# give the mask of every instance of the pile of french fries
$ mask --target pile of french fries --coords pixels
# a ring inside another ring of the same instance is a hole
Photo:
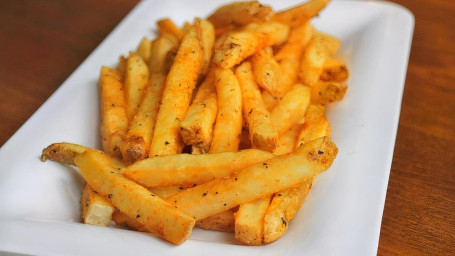
[[[256,1],[231,3],[220,7],[205,19],[197,18],[179,28],[170,18],[157,21],[158,35],[154,40],[143,38],[136,50],[127,56],[121,56],[117,68],[102,66],[99,82],[102,151],[70,143],[55,143],[42,150],[42,160],[50,159],[63,164],[77,166],[86,182],[82,190],[81,207],[84,223],[105,226],[112,220],[118,225],[144,232],[152,233],[174,244],[180,244],[189,237],[194,227],[234,233],[236,239],[248,245],[257,245],[273,242],[284,234],[309,191],[315,176],[329,168],[337,154],[338,149],[330,138],[331,128],[324,112],[325,105],[342,99],[347,88],[348,71],[344,62],[335,58],[340,45],[340,40],[314,29],[310,22],[327,4],[329,0],[312,0],[289,9],[276,12],[271,8]]]

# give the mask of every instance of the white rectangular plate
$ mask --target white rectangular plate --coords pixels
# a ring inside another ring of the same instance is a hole
[[[119,55],[134,49],[144,34],[152,38],[156,20],[167,16],[180,25],[198,16],[204,17],[222,3],[227,1],[142,1],[67,80],[54,94],[16,133],[0,150],[0,251],[44,255],[215,255],[374,255],[377,250],[382,215],[400,110],[401,100],[414,23],[413,15],[402,7],[385,2],[333,1],[314,21],[315,28],[339,37],[342,41],[340,56],[347,61],[350,71],[349,88],[344,101],[328,106],[328,116],[333,128],[332,138],[339,147],[339,154],[332,167],[318,177],[309,195],[284,236],[272,244],[256,247],[243,246],[236,243],[231,234],[196,229],[188,241],[177,247],[146,234],[109,227],[105,228],[80,224],[79,196],[82,179],[76,170],[64,167],[52,162],[42,163],[39,158],[42,149],[51,143],[65,141],[99,148],[98,122],[97,81],[101,65],[115,65]],[[277,10],[293,5],[299,1],[270,1],[263,1],[270,4]]]

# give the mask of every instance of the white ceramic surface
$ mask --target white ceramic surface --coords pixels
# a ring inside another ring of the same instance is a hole
[[[328,116],[333,128],[332,138],[339,147],[339,154],[332,167],[318,177],[309,195],[284,236],[272,244],[256,247],[243,246],[236,243],[230,234],[196,229],[190,239],[180,246],[174,246],[146,234],[109,227],[103,228],[80,224],[79,198],[82,179],[76,169],[67,168],[53,162],[42,163],[39,158],[42,148],[54,142],[66,141],[99,148],[97,89],[96,85],[101,65],[114,65],[119,55],[134,49],[144,35],[152,36],[157,18],[169,17],[180,25],[196,16],[204,17],[216,7],[225,1],[142,1],[23,126],[16,133],[0,150],[0,251],[44,255],[161,255],[296,255],[376,255],[382,215],[400,110],[401,100],[414,23],[412,14],[400,6],[386,2],[354,1],[332,1],[313,23],[317,29],[334,35],[343,40],[339,56],[347,61],[350,71],[349,88],[344,101],[328,106]],[[272,5],[277,10],[299,3],[291,0],[270,1],[263,1]]]

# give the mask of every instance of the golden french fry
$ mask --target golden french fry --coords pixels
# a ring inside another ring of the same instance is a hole
[[[285,23],[292,27],[296,27],[302,24],[312,18],[318,15],[318,14],[327,4],[331,0],[312,0],[286,10],[281,11],[276,13],[272,18],[273,21],[277,21]]]
[[[107,200],[101,196],[86,183],[83,188],[81,197],[80,201],[83,220],[85,224],[88,224],[102,226],[107,226],[111,218],[114,211],[114,206]]]
[[[149,156],[153,156],[180,153],[183,147],[183,142],[180,133],[180,123],[184,118],[187,112],[199,72],[203,59],[204,54],[201,44],[201,30],[199,22],[196,20],[194,25],[182,40],[181,44],[167,77],[162,99],[162,103],[159,110],[156,123]]]
[[[253,22],[259,22],[268,21],[274,13],[270,6],[263,5],[256,1],[250,1],[246,2],[235,2],[221,6],[212,14],[207,18],[212,24],[216,27],[224,26],[233,24],[238,25],[246,25]]]
[[[135,53],[131,53],[127,61],[126,73],[125,74],[124,89],[128,119],[129,120],[133,119],[141,102],[146,87],[147,87],[149,79],[149,70],[147,66],[141,56]]]
[[[196,222],[195,226],[201,228],[209,230],[213,230],[218,231],[234,233],[235,227],[234,211],[231,209],[219,213],[197,221]]]
[[[313,35],[314,30],[310,22],[305,22],[300,26],[293,29],[290,33],[288,40],[278,51],[275,56],[275,58],[280,64],[281,71],[281,75],[279,78],[278,83],[270,93],[275,97],[282,97],[290,90],[297,80],[299,68],[301,57],[303,53],[303,49],[306,47]]]
[[[273,152],[276,147],[278,138],[278,133],[273,125],[270,112],[267,109],[262,99],[261,93],[254,79],[250,62],[245,61],[237,68],[235,73],[240,85],[242,91],[243,107],[243,114],[248,123],[250,139],[253,147],[271,152]]]
[[[234,73],[230,69],[214,68],[215,84],[217,93],[218,111],[213,132],[213,137],[209,152],[212,153],[230,151],[237,151],[240,141],[240,136],[242,129],[242,95],[238,81]]]
[[[88,148],[77,144],[69,143],[54,143],[42,150],[41,160],[44,162],[48,159],[59,163],[65,165],[74,165],[74,157],[82,153]]]
[[[79,169],[82,175],[89,185],[95,189],[98,193],[108,199],[112,204],[131,218],[135,219],[149,229],[155,232],[166,240],[179,245],[189,237],[196,221],[190,216],[175,208],[170,204],[164,201],[146,189],[117,173],[115,168],[109,158],[101,152],[88,149],[74,159],[75,164]]]
[[[221,42],[216,45],[213,57],[213,63],[224,69],[228,69],[240,63],[245,59],[266,46],[276,45],[285,41],[289,33],[289,27],[280,23],[268,23],[264,24],[251,24],[244,28],[243,29],[230,32],[225,36]]]
[[[320,80],[324,81],[339,82],[344,82],[348,79],[349,73],[345,63],[339,60],[328,57],[325,61],[323,67],[323,71],[320,77]]]
[[[264,231],[263,233],[264,243],[269,243],[275,241],[284,234],[287,230],[290,222],[294,217],[296,213],[300,208],[310,189],[312,184],[312,178],[309,178],[297,186],[289,188],[275,194],[267,210],[263,219]]]
[[[204,54],[204,58],[203,63],[202,63],[200,72],[199,77],[204,77],[207,72],[210,66],[215,40],[215,35],[214,26],[208,21],[203,19],[199,19],[201,30],[201,42]]]
[[[301,130],[302,130],[303,124],[295,124],[287,131],[280,136],[278,140],[278,144],[277,147],[273,153],[273,154],[277,155],[281,155],[289,153],[294,151],[296,147],[296,142]]]
[[[151,55],[151,53],[152,41],[151,41],[146,37],[144,37],[140,43],[136,51],[137,54],[142,57],[142,58],[145,63],[149,63]]]
[[[301,130],[298,135],[296,145],[296,150],[300,146],[312,140],[325,136],[330,136],[331,132],[331,127],[327,118],[324,113],[324,108],[320,106],[312,104],[308,107],[305,117],[305,122],[303,125]]]
[[[195,97],[187,112],[185,118],[180,125],[180,133],[185,144],[188,145],[194,145],[200,148],[209,148],[211,143],[213,132],[213,125],[214,125],[217,113],[217,97],[213,72],[210,72],[199,87]]]
[[[161,34],[166,33],[172,35],[178,39],[180,41],[181,41],[184,35],[184,33],[171,19],[167,18],[166,18],[158,21],[157,20],[157,25]]]
[[[168,155],[150,158],[139,161],[125,168],[123,172],[124,176],[146,187],[190,186],[194,184],[201,184],[216,178],[228,176],[239,170],[261,161],[275,157],[274,155],[265,151],[254,149],[250,149],[236,152],[226,152],[207,154],[194,155],[190,154],[184,154]]]
[[[310,101],[310,88],[301,84],[295,84],[292,90],[287,93],[279,103],[271,112],[271,117],[274,125],[280,136],[295,124],[303,123],[306,109]]]
[[[120,71],[104,66],[101,69],[99,84],[100,104],[100,128],[102,147],[107,154],[114,156],[121,156],[120,147],[126,134],[128,123],[125,101],[123,91],[122,77]]]
[[[316,33],[305,50],[300,62],[300,66],[299,77],[302,82],[307,85],[312,86],[318,82],[323,72],[324,64],[326,59],[331,55],[335,54],[338,49],[340,44],[339,40],[333,37],[320,33]]]
[[[162,36],[152,41],[150,61],[149,64],[150,74],[156,73],[167,74],[174,59],[174,57],[178,49],[179,45],[179,41],[176,37],[170,35]]]
[[[263,221],[268,208],[270,203],[271,197],[267,196],[268,197],[257,199],[251,202],[240,205],[239,209],[235,214],[235,238],[243,243],[250,245],[258,245],[262,244],[263,238],[264,225]]]
[[[277,86],[281,72],[280,64],[274,59],[273,52],[270,47],[267,47],[261,50],[260,50],[251,56],[251,63],[255,80],[261,88],[269,92],[272,92],[276,90],[275,87]]]
[[[122,144],[121,149],[122,155],[124,160],[127,164],[131,164],[148,156],[156,121],[161,99],[163,93],[165,81],[165,76],[158,74],[152,74],[149,82],[149,86],[147,87],[141,104],[136,114],[131,122],[125,139]]]
[[[328,104],[333,102],[342,100],[346,93],[347,89],[347,85],[343,83],[333,82],[328,82],[318,81],[311,89],[311,102],[316,103],[324,104]]]
[[[187,189],[182,192],[168,198],[165,200],[179,209],[198,220],[208,217],[234,207],[271,194],[300,183],[306,179],[312,177],[329,168],[336,156],[338,149],[328,136],[305,144],[297,151],[289,154],[273,158],[246,168],[234,175],[224,178],[218,179]]]

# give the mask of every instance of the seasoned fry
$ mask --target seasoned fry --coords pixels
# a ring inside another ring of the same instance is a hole
[[[268,21],[274,13],[271,7],[260,4],[258,1],[250,1],[246,2],[234,2],[220,7],[212,14],[207,18],[212,24],[216,27],[224,26],[233,24],[238,25],[246,25],[253,22],[259,22]]]
[[[203,50],[204,56],[199,75],[199,77],[204,77],[207,72],[210,66],[215,40],[215,34],[214,27],[209,21],[202,19],[198,19],[200,23],[201,31],[201,42]]]
[[[126,107],[128,118],[131,121],[136,113],[139,106],[141,102],[146,86],[147,87],[149,79],[149,72],[148,68],[143,59],[139,55],[135,53],[131,53],[127,61],[126,71],[125,76],[125,84],[124,88],[126,103]]]
[[[263,92],[262,90],[262,97],[264,104],[269,112],[272,111],[275,106],[278,105],[279,101],[278,102],[278,97],[274,96],[273,96],[268,92],[264,90]]]
[[[303,49],[306,47],[313,35],[314,30],[310,22],[305,22],[300,26],[293,29],[290,33],[288,40],[279,50],[275,55],[275,59],[280,63],[281,71],[281,75],[278,81],[278,85],[273,88],[275,89],[269,92],[274,96],[281,98],[290,90],[291,90],[297,79],[299,70],[299,64],[303,53]]]
[[[211,153],[231,151],[237,151],[240,141],[240,136],[242,129],[242,97],[239,83],[233,72],[229,69],[215,68],[215,82],[217,94],[218,110],[216,121],[213,133],[213,137],[209,152]]]
[[[87,150],[74,159],[76,165],[79,169],[82,175],[89,185],[95,189],[98,193],[108,199],[112,204],[131,218],[135,218],[139,222],[165,239],[175,244],[179,244],[186,240],[190,235],[195,223],[194,219],[190,216],[175,208],[144,188],[116,173],[114,167],[107,156],[101,152],[93,150]]]
[[[251,63],[255,80],[262,89],[271,92],[275,91],[281,74],[281,70],[280,65],[274,58],[272,49],[270,47],[266,47],[252,55],[251,59]]]
[[[162,99],[162,103],[159,110],[156,123],[149,156],[153,156],[180,153],[183,147],[183,142],[180,133],[180,123],[184,118],[189,106],[193,91],[196,85],[196,80],[203,61],[203,50],[201,44],[201,31],[199,23],[196,20],[194,25],[182,40],[181,44],[167,77]]]
[[[272,110],[271,115],[272,120],[275,127],[280,135],[287,131],[291,127],[295,124],[303,123],[304,115],[307,107],[310,101],[310,88],[301,84],[295,84],[292,90],[287,93],[276,107]]]
[[[127,58],[125,56],[121,55],[119,58],[119,62],[117,66],[117,69],[120,73],[122,78],[122,82],[126,71]]]
[[[333,82],[328,82],[318,81],[311,89],[311,102],[316,103],[324,104],[328,104],[337,101],[339,101],[343,99],[346,93],[347,89],[347,85],[343,83]]]
[[[235,238],[243,243],[250,245],[258,245],[262,244],[263,237],[264,225],[263,220],[269,206],[271,198],[272,197],[268,196],[264,198],[260,198],[248,203],[242,204],[239,208],[235,215]]]
[[[325,81],[340,82],[344,82],[348,79],[349,73],[348,75],[348,70],[345,63],[339,60],[328,57],[325,61],[323,67],[323,71],[320,77],[320,80]]]
[[[129,164],[145,158],[148,156],[155,125],[156,119],[160,105],[161,98],[163,93],[165,81],[165,77],[160,74],[152,74],[149,83],[149,85],[146,89],[144,97],[137,113],[132,120],[126,137],[121,147],[121,150],[124,161]]]
[[[236,70],[236,76],[242,90],[243,108],[243,114],[248,123],[250,140],[253,146],[253,147],[271,152],[273,152],[276,147],[278,138],[278,133],[272,123],[271,115],[263,102],[261,93],[254,79],[250,63],[245,60]]]
[[[179,45],[179,41],[176,37],[169,35],[165,35],[167,36],[162,36],[152,41],[150,62],[149,63],[149,69],[151,74],[158,73],[166,75],[168,72],[172,63],[173,63],[174,57],[178,49]]]
[[[149,63],[151,55],[151,53],[152,41],[151,41],[146,37],[144,37],[140,43],[136,51],[137,54],[142,57],[142,58],[145,63]]]
[[[312,0],[286,10],[281,11],[275,14],[272,18],[272,20],[282,22],[287,24],[292,27],[296,27],[302,24],[307,21],[313,17],[317,16],[320,11],[325,7],[330,0]]]
[[[125,226],[130,229],[140,231],[140,232],[155,233],[153,230],[149,230],[146,226],[137,221],[133,218],[130,218],[129,216],[122,212],[118,210],[116,210],[112,215],[112,219],[118,227],[119,226]]]
[[[77,144],[67,143],[54,143],[42,150],[41,160],[44,162],[48,159],[59,163],[65,165],[74,165],[74,158],[78,155],[82,153],[88,148]]]
[[[234,233],[235,227],[234,210],[230,209],[197,221],[196,222],[195,226],[201,228],[211,230]]]
[[[148,188],[149,191],[153,193],[157,196],[163,199],[167,198],[180,192],[184,190],[182,189],[186,189],[182,186],[172,186],[168,187],[162,187],[158,188],[156,187],[152,188]]]
[[[223,40],[220,46],[215,47],[215,50],[213,58],[214,63],[224,69],[228,69],[238,64],[243,60],[266,46],[269,46],[279,44],[285,41],[289,32],[289,27],[280,23],[267,23],[265,24],[251,24],[243,29],[229,32]]]
[[[300,64],[299,79],[305,84],[310,86],[314,86],[319,80],[323,71],[324,64],[326,59],[331,55],[335,54],[339,47],[339,40],[333,38],[320,33],[317,33],[313,38],[307,47],[302,57]]]
[[[121,74],[118,70],[103,66],[101,70],[99,83],[98,83],[100,95],[100,126],[101,140],[103,151],[112,156],[121,156],[120,147],[127,131],[128,121],[123,91],[122,78]]]
[[[184,35],[184,33],[171,19],[167,18],[166,18],[158,21],[157,20],[157,25],[159,29],[161,35],[165,34],[169,34],[173,36],[179,40],[177,41],[181,41]]]
[[[189,108],[184,120],[180,123],[180,133],[185,144],[188,145],[194,145],[200,148],[209,148],[211,143],[213,132],[213,125],[214,125],[217,113],[217,97],[213,72],[210,72],[200,86],[192,103]]]
[[[329,168],[338,151],[335,145],[328,137],[324,137],[305,144],[296,152],[273,158],[246,168],[236,174],[226,178],[218,179],[187,189],[182,192],[168,198],[165,200],[198,220],[199,220],[226,210],[241,204],[247,203],[258,198],[266,196],[302,182],[306,179],[312,177]]]
[[[317,105],[311,104],[308,108],[305,117],[305,122],[303,125],[301,130],[298,135],[296,145],[296,150],[300,146],[312,140],[325,136],[331,136],[331,127],[326,116],[325,116],[323,107]]]
[[[111,218],[112,214],[114,210],[114,206],[108,201],[103,197],[101,196],[86,183],[83,188],[81,197],[80,202],[83,221],[86,225],[87,224],[102,226],[107,226]]]
[[[207,154],[193,155],[189,154],[169,155],[150,158],[139,161],[125,168],[123,172],[124,176],[142,185],[150,188],[155,187],[184,186],[191,186],[194,184],[201,184],[216,178],[228,176],[239,170],[247,167],[253,164],[275,157],[273,154],[260,150],[252,149],[235,152],[226,152]]]
[[[310,189],[312,184],[312,178],[308,178],[298,186],[287,189],[275,194],[270,204],[264,217],[264,231],[263,233],[264,243],[269,243],[275,241],[284,234],[287,230],[290,222],[294,217],[296,213],[300,208]]]

